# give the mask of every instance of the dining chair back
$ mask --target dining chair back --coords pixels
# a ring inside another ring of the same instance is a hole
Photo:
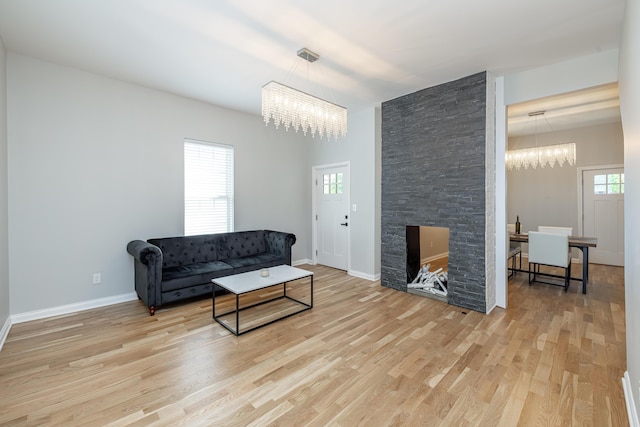
[[[537,275],[554,276],[553,274],[545,273],[540,273],[540,265],[556,267],[560,267],[565,270],[565,274],[563,275],[565,292],[568,290],[570,280],[571,260],[568,243],[568,234],[537,232],[531,231],[528,236],[529,272],[529,281],[530,285],[533,281],[543,282],[537,279]],[[542,283],[555,284],[551,282],[544,282]]]
[[[559,234],[564,234],[570,237],[573,233],[573,229],[572,227],[568,227],[546,226],[538,226],[538,231],[541,232]],[[572,253],[571,248],[569,248],[567,252]]]
[[[557,234],[564,234],[570,237],[573,233],[573,229],[572,227],[568,227],[546,226],[538,226],[538,232],[550,233]]]

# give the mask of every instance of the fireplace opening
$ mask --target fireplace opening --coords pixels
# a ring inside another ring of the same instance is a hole
[[[406,265],[407,277],[407,288],[408,292],[436,299],[447,303],[448,287],[448,262],[449,240],[449,228],[428,226],[406,226],[407,261]]]

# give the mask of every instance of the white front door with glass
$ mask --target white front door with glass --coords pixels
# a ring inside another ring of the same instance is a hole
[[[348,265],[349,207],[349,170],[347,166],[340,166],[317,169],[317,182],[317,263],[343,270],[348,270]]]
[[[624,168],[609,168],[605,169],[596,169],[584,170],[582,178],[583,188],[583,236],[597,237],[598,241],[597,247],[591,249],[589,255],[589,261],[594,263],[620,266],[624,266]]]

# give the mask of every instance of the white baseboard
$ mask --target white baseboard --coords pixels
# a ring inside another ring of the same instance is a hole
[[[630,377],[628,371],[625,371],[624,375],[622,379],[622,383],[624,392],[626,406],[628,415],[629,423],[631,427],[640,427],[640,425],[633,395],[633,390]]]
[[[375,281],[380,279],[380,274],[371,275],[371,274],[361,272],[353,270],[350,270],[346,273],[352,276],[372,281]]]
[[[489,308],[486,312],[486,314],[490,314],[497,306],[497,304],[495,304]]]
[[[361,278],[372,281],[380,280],[380,274],[373,275],[353,270],[349,270],[346,274],[356,277]],[[292,261],[292,266],[297,266],[306,264],[311,265],[317,265],[312,260],[306,259]]]
[[[135,292],[96,299],[65,305],[13,315],[11,315],[11,322],[14,324],[51,317],[61,315],[82,311],[105,306],[136,300],[138,298]]]
[[[8,316],[1,330],[0,331],[0,351],[1,351],[5,341],[10,331],[12,323],[11,316]]]

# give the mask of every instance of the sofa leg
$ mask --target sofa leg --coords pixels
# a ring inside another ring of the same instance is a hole
[[[154,316],[156,308],[154,307],[156,306],[150,306],[149,308],[149,312],[150,316]]]

